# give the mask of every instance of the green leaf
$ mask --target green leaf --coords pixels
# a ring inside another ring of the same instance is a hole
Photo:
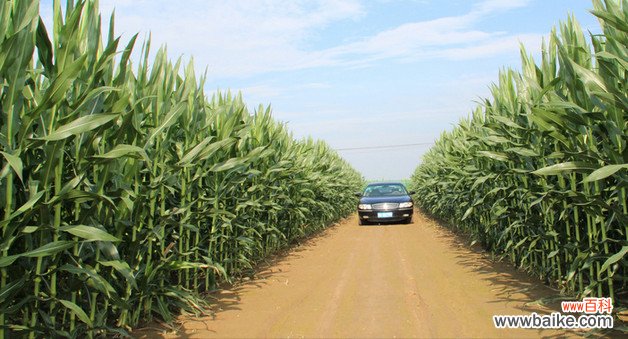
[[[120,256],[119,252],[117,248],[113,243],[109,242],[98,242],[97,244],[99,249],[103,254],[106,258],[113,260],[120,260]]]
[[[533,174],[541,176],[542,175],[556,175],[565,173],[569,173],[575,171],[587,171],[594,170],[598,167],[596,165],[588,163],[575,161],[577,162],[566,162],[558,164],[547,166],[532,172]]]
[[[69,65],[64,68],[53,81],[46,91],[40,105],[35,110],[34,115],[38,114],[43,110],[47,109],[48,107],[57,103],[66,95],[69,88],[76,77],[83,68],[88,54],[84,54]]]
[[[38,10],[36,2],[32,2],[34,3],[29,3],[27,9],[21,13],[19,23],[14,29],[16,32],[25,29],[29,26],[36,20],[37,20]],[[19,22],[15,21],[16,25]]]
[[[161,124],[156,128],[153,131],[147,140],[146,145],[154,138],[159,134],[169,127],[175,123],[181,114],[182,114],[186,107],[186,102],[180,102],[177,106],[172,109],[166,116]]]
[[[485,176],[484,176],[477,178],[471,188],[472,191],[478,186],[484,183],[485,182],[489,179],[494,178],[494,175],[487,175]]]
[[[622,12],[615,9],[616,10],[611,10],[597,9],[589,11],[594,15],[604,20],[609,24],[625,33],[628,33],[628,24],[625,19],[625,14],[622,16],[617,15]],[[610,6],[615,2],[609,1],[604,2]],[[625,6],[624,8],[624,14],[625,12]]]
[[[487,140],[493,143],[509,143],[510,141],[510,140],[504,137],[495,135],[491,135],[489,136],[481,139],[483,140]]]
[[[538,155],[538,153],[537,153],[531,149],[519,147],[514,147],[506,150],[508,152],[513,152],[522,156],[533,157],[537,157]]]
[[[16,291],[20,290],[24,286],[22,286],[26,278],[25,277],[27,276],[22,276],[21,278],[10,283],[4,286],[0,292],[0,304],[11,297]]]
[[[600,269],[600,272],[603,272],[609,268],[609,266],[617,262],[623,258],[628,252],[628,246],[623,246],[621,250],[617,253],[608,258],[604,263]]]
[[[172,261],[167,263],[167,265],[170,269],[174,270],[193,269],[202,269],[209,268],[212,266],[207,264],[195,262],[181,261]]]
[[[121,240],[101,229],[92,226],[80,225],[73,225],[69,226],[61,227],[61,230],[88,241],[106,241],[117,242],[121,241]]]
[[[211,167],[209,170],[213,172],[217,172],[229,170],[242,165],[244,164],[245,160],[241,158],[232,158],[222,163],[219,163]]]
[[[554,127],[563,125],[567,122],[564,115],[538,107],[532,107],[533,114],[531,117],[539,118],[546,122],[550,124]],[[536,119],[535,122],[539,122]]]
[[[100,159],[118,159],[124,157],[130,157],[140,159],[142,159],[147,162],[150,162],[150,160],[144,149],[140,147],[132,145],[124,144],[117,144],[113,149],[108,152],[104,154],[98,155],[93,156],[93,158]]]
[[[229,149],[236,141],[236,139],[232,138],[227,138],[210,144],[198,155],[198,159],[200,160],[204,160],[212,156],[217,151],[221,149]]]
[[[83,309],[82,309],[76,304],[70,301],[61,299],[57,300],[64,306],[73,312],[79,319],[90,327],[93,327],[92,322]]]
[[[37,226],[27,226],[23,228],[21,232],[26,234],[30,234],[38,230],[40,228]]]
[[[58,128],[47,136],[42,138],[38,138],[35,140],[54,141],[62,140],[71,136],[87,132],[102,126],[119,116],[116,114],[94,114],[77,118],[71,122]]]
[[[79,267],[68,264],[66,264],[59,268],[59,270],[65,271],[81,276],[87,276],[89,286],[95,288],[110,297],[116,291],[106,279],[96,272],[94,268],[88,265],[84,264],[83,267]]]
[[[604,92],[608,92],[603,79],[596,73],[588,69],[581,66],[576,62],[570,59],[571,65],[578,75],[579,79],[589,87],[597,87],[596,89],[602,90]]]
[[[99,99],[97,97],[107,92],[118,92],[122,90],[119,88],[108,86],[100,86],[95,88],[85,95],[80,99],[80,103],[73,109],[76,111],[80,111],[89,110],[89,105],[93,105],[94,101]],[[111,110],[110,113],[120,113],[121,110]]]
[[[607,60],[608,61],[616,62],[620,63],[622,68],[627,69],[628,69],[628,62],[623,58],[616,55],[612,54],[607,51],[602,51],[597,53],[596,52],[596,57]]]
[[[0,257],[0,267],[6,267],[10,265],[21,256],[17,255],[11,255],[9,256]]]
[[[39,60],[42,64],[44,69],[48,72],[52,71],[54,69],[53,56],[53,48],[43,21],[40,16],[37,29],[36,42],[37,49]]]
[[[506,117],[502,116],[495,115],[490,117],[505,125],[512,128],[523,129],[525,129],[524,128],[514,122],[510,119]]]
[[[7,161],[10,166],[17,175],[19,179],[23,182],[22,174],[23,168],[23,164],[20,157],[15,155],[10,154],[6,152],[0,151],[0,155],[1,153]]]
[[[594,171],[588,176],[582,182],[591,182],[604,179],[612,175],[622,169],[628,169],[628,164],[617,164],[615,165],[608,165],[600,168]]]
[[[509,160],[507,155],[503,153],[490,151],[477,151],[476,153],[481,156],[487,157],[495,160],[502,161],[507,161]]]
[[[194,161],[202,150],[213,140],[214,136],[210,136],[208,137],[207,137],[185,154],[177,164],[177,165],[182,166],[188,165]]]
[[[132,273],[132,272],[128,263],[120,260],[112,260],[110,261],[99,261],[100,265],[111,267],[113,268],[123,276],[124,276],[128,283],[132,285],[133,287],[137,289],[137,286],[135,278]]]
[[[55,241],[44,245],[32,251],[27,252],[20,255],[26,257],[39,257],[52,256],[58,253],[70,248],[74,246],[74,241]]]
[[[474,208],[475,207],[471,207],[467,209],[463,216],[461,220],[464,220],[473,212]]]

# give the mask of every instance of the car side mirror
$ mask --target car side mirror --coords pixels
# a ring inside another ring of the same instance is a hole
[[[409,195],[413,195],[416,194],[416,191],[411,191],[410,190]]]
[[[353,194],[357,197],[361,197],[362,195],[362,193],[361,192],[357,192]]]

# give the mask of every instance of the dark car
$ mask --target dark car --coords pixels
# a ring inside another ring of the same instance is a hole
[[[371,223],[390,222],[397,222],[402,221],[406,223],[411,223],[413,214],[413,201],[411,196],[415,192],[408,192],[403,184],[399,183],[386,183],[373,183],[368,185],[362,193],[356,193],[360,198],[358,206],[358,211],[360,226]]]

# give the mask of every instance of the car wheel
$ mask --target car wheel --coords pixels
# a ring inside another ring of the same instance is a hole
[[[370,222],[360,219],[359,220],[359,225],[368,225],[369,223]]]
[[[407,224],[411,224],[412,222],[412,217],[410,217],[406,219],[404,223]]]

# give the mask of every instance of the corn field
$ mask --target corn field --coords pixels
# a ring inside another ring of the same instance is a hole
[[[0,203],[4,210],[1,228],[0,338],[16,336],[43,337],[76,337],[121,333],[156,316],[168,322],[181,310],[198,313],[208,308],[199,294],[249,270],[256,261],[298,239],[330,225],[353,211],[357,200],[352,194],[362,186],[363,178],[322,141],[295,140],[283,124],[272,119],[269,108],[260,107],[252,114],[239,96],[219,92],[209,99],[204,90],[205,76],[198,77],[191,62],[170,61],[163,47],[150,59],[150,39],[142,43],[138,58],[131,57],[138,40],[136,35],[124,46],[119,46],[121,38],[115,36],[113,15],[107,31],[102,31],[98,1],[69,1],[63,7],[59,0],[53,2],[53,27],[46,27],[40,17],[38,0],[5,0],[0,2],[0,139],[2,170],[0,177]]]
[[[575,18],[571,17],[554,29],[542,45],[541,59],[537,62],[521,48],[522,69],[518,72],[508,69],[500,72],[498,83],[491,86],[491,98],[483,100],[477,109],[451,131],[443,133],[412,175],[412,185],[421,208],[467,234],[491,251],[508,259],[571,295],[613,297],[616,304],[626,305],[628,297],[628,267],[626,257],[628,250],[628,96],[628,4],[626,0],[594,0],[592,13],[598,17],[603,34],[586,37]]]

